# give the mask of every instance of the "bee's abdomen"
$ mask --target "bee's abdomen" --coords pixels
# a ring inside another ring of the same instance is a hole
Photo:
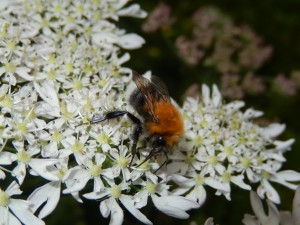
[[[147,111],[146,113],[144,109],[145,105],[145,100],[144,96],[140,90],[139,89],[135,89],[130,96],[129,101],[130,105],[133,107],[136,112],[144,118],[147,116]]]

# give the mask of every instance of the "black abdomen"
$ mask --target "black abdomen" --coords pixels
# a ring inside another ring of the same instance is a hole
[[[135,89],[130,96],[129,101],[129,102],[134,109],[138,112],[138,114],[142,116],[145,120],[149,119],[150,115],[149,112],[145,111],[145,107],[146,101],[142,92],[138,89]]]

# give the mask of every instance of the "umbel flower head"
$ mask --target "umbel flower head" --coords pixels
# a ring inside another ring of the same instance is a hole
[[[178,153],[172,156],[173,162],[168,165],[170,170],[174,173],[173,179],[179,186],[175,191],[181,194],[186,193],[189,198],[196,200],[201,204],[205,199],[205,191],[204,186],[210,186],[216,189],[216,194],[223,195],[230,200],[231,184],[234,184],[244,189],[251,190],[251,184],[258,183],[257,192],[262,199],[265,196],[275,203],[280,203],[280,197],[270,182],[276,182],[295,190],[297,186],[291,182],[299,181],[300,177],[300,173],[293,171],[279,171],[285,159],[283,155],[295,141],[292,139],[285,141],[279,141],[274,139],[285,130],[285,125],[279,124],[271,124],[267,127],[260,127],[252,121],[264,113],[252,109],[248,109],[243,112],[241,110],[245,103],[241,101],[234,101],[227,104],[223,103],[222,98],[217,86],[213,85],[212,92],[206,85],[202,85],[202,99],[187,99],[184,103],[182,110],[185,122],[185,135],[184,139],[180,144]],[[179,166],[175,164],[182,164]]]
[[[250,191],[252,183],[259,183],[257,193],[278,203],[280,199],[270,182],[280,183],[292,189],[296,187],[292,182],[300,180],[300,175],[293,171],[279,171],[285,159],[283,155],[295,140],[279,141],[274,139],[285,129],[284,125],[274,124],[264,129],[254,124],[252,119],[262,114],[250,109],[242,112],[241,107],[245,104],[241,101],[224,104],[217,87],[213,85],[212,94],[206,85],[203,85],[203,99],[187,99],[181,109],[185,125],[185,135],[170,157],[169,165],[154,173],[160,164],[160,159],[152,159],[137,167],[148,154],[147,149],[142,149],[132,163],[133,167],[128,168],[131,158],[131,136],[133,129],[127,118],[91,125],[83,124],[114,109],[127,110],[136,114],[126,100],[131,80],[131,70],[122,64],[130,59],[129,53],[121,53],[121,49],[132,49],[140,47],[145,41],[136,34],[128,34],[114,23],[122,16],[145,17],[146,13],[136,4],[126,6],[127,0],[101,1],[28,1],[4,1],[0,8],[0,111],[0,179],[8,181],[16,178],[21,188],[27,177],[32,176],[49,181],[44,185],[35,188],[24,203],[20,214],[15,212],[8,192],[2,191],[0,202],[2,213],[8,215],[6,221],[18,219],[25,224],[42,224],[42,219],[52,213],[58,204],[61,194],[71,194],[77,202],[83,202],[82,198],[100,200],[100,211],[104,218],[111,216],[110,224],[122,224],[124,215],[120,204],[139,220],[146,224],[153,223],[139,211],[151,200],[157,209],[168,215],[183,219],[189,217],[186,211],[200,206],[205,200],[207,186],[214,188],[217,194],[221,194],[230,199],[232,183]],[[9,216],[11,209],[18,218]]]
[[[268,215],[266,215],[265,211],[262,204],[261,200],[255,192],[251,191],[250,195],[251,205],[253,210],[255,214],[255,216],[247,214],[244,215],[243,223],[246,225],[259,225],[263,224],[278,225],[294,225],[299,224],[300,218],[300,187],[299,185],[295,192],[295,196],[294,197],[292,206],[293,206],[292,212],[286,211],[279,211],[276,207],[271,201],[267,200],[268,210]]]

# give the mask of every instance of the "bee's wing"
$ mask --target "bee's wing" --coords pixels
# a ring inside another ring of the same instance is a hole
[[[161,101],[170,102],[170,99],[167,87],[164,83],[159,77],[155,76],[151,76],[151,80],[150,80],[146,78],[134,71],[133,72],[133,79],[137,86],[137,87],[142,93],[145,99],[147,105],[149,109],[149,112],[154,120],[157,120],[155,115],[155,105],[156,103]]]

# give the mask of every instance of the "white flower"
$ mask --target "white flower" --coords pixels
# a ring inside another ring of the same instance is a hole
[[[85,157],[80,160],[82,160],[81,164],[70,169],[68,171],[64,177],[63,180],[67,187],[63,192],[65,194],[74,192],[78,192],[82,190],[90,179],[94,179],[94,191],[101,191],[104,187],[104,185],[102,181],[102,176],[105,176],[110,179],[113,179],[113,173],[111,168],[104,169],[103,170],[102,165],[105,160],[106,156],[104,154],[96,153],[93,159],[92,159]]]
[[[213,177],[205,175],[207,171],[203,170],[197,173],[195,170],[191,170],[188,174],[185,174],[185,176],[180,175],[176,175],[176,174],[172,176],[172,180],[179,186],[172,192],[177,195],[182,195],[184,194],[187,198],[192,200],[198,202],[200,207],[203,204],[206,199],[206,191],[204,187],[207,185],[223,193],[227,193],[230,192],[230,188],[227,183],[227,186],[222,180],[221,182],[221,177]]]
[[[296,190],[297,186],[297,185],[288,182],[299,182],[300,180],[300,173],[294,171],[288,170],[284,171],[280,171],[271,175],[269,172],[265,171],[262,172],[262,178],[261,183],[257,190],[258,195],[259,195],[262,199],[266,193],[267,198],[278,204],[280,203],[280,196],[272,186],[269,181],[273,181],[274,182],[279,183],[291,189]]]
[[[120,185],[115,184],[113,180],[107,180],[110,186],[109,188],[105,188],[104,190],[90,193],[83,195],[88,199],[98,199],[107,198],[100,203],[100,208],[101,214],[105,217],[111,216],[110,225],[121,225],[123,222],[123,218],[124,216],[123,211],[118,204],[117,200],[119,200],[128,211],[134,216],[142,222],[146,224],[152,224],[152,222],[147,219],[134,205],[133,197],[128,195],[122,194],[122,191],[128,189],[128,185],[124,183],[118,184]]]
[[[61,184],[68,171],[68,157],[61,159],[55,164],[48,166],[47,176],[43,176],[48,180],[50,180],[50,182],[34,190],[28,198],[27,201],[31,204],[29,204],[31,212],[36,212],[42,205],[42,208],[39,213],[38,217],[43,218],[47,216],[54,211],[59,201],[61,192]],[[82,202],[77,193],[73,192],[72,195],[78,202]]]
[[[141,47],[145,42],[145,40],[141,37],[139,35],[133,34],[127,34],[120,36],[118,36],[113,34],[109,34],[105,32],[98,32],[93,35],[93,43],[99,46],[104,46],[108,47],[111,45],[116,44],[125,49],[136,49]]]
[[[239,187],[246,190],[251,190],[251,186],[247,184],[245,184],[244,179],[244,175],[233,175],[233,168],[229,165],[227,169],[222,173],[220,178],[222,183],[223,188],[226,191],[219,189],[216,194],[224,194],[225,197],[229,200],[231,200],[230,195],[231,189],[230,182],[233,183]]]
[[[265,224],[276,225],[295,225],[299,224],[300,218],[299,210],[300,210],[299,204],[300,202],[300,186],[298,186],[297,191],[296,189],[295,196],[293,202],[293,210],[291,214],[289,211],[281,211],[279,212],[275,205],[271,202],[272,201],[267,200],[268,210],[268,215],[266,215],[263,205],[259,197],[255,192],[251,191],[250,195],[251,205],[255,216],[254,216],[247,214],[244,215],[243,223],[246,225],[261,225]]]
[[[188,210],[199,207],[199,205],[194,201],[189,199],[182,196],[174,195],[170,194],[168,190],[169,187],[164,182],[158,183],[156,176],[152,174],[148,174],[148,179],[146,182],[140,181],[140,184],[145,187],[134,196],[135,206],[139,208],[144,207],[148,201],[148,197],[152,197],[151,198],[156,208],[162,212],[170,216],[177,218],[185,219],[190,216],[185,212]]]
[[[19,59],[14,59],[10,61],[5,60],[1,61],[0,72],[0,76],[4,74],[4,76],[3,80],[8,83],[12,85],[16,85],[17,81],[25,81],[23,80],[32,81],[34,77],[30,76],[30,69],[21,65],[21,61],[20,63]]]
[[[11,165],[16,159],[17,161],[17,155],[14,154],[9,152],[1,152],[2,149],[0,149],[0,165]],[[0,180],[5,178],[6,177],[4,172],[1,170],[2,168],[5,172],[6,170],[5,168],[0,166],[0,176]]]
[[[122,176],[125,181],[127,181],[131,179],[131,175],[128,166],[131,158],[129,158],[130,154],[129,156],[128,148],[122,144],[117,151],[117,149],[110,149],[110,152],[109,152],[113,160],[113,164],[112,169],[114,176],[114,177],[118,177],[122,172]]]
[[[120,16],[128,16],[140,18],[145,18],[147,15],[147,13],[141,9],[139,5],[137,4],[132,4],[132,5],[126,8],[124,8],[118,11],[117,14]]]
[[[200,174],[204,178],[208,176],[222,185],[212,187],[217,189],[217,194],[223,194],[230,200],[231,184],[232,183],[246,190],[251,190],[246,178],[253,183],[261,183],[258,188],[258,192],[260,197],[266,196],[274,202],[279,203],[280,199],[278,194],[275,189],[271,186],[270,181],[279,183],[293,189],[297,186],[291,183],[299,181],[299,174],[294,171],[280,171],[282,164],[285,160],[283,153],[290,148],[294,140],[292,139],[284,142],[273,139],[283,132],[285,125],[273,124],[266,128],[260,127],[252,122],[252,119],[262,115],[261,112],[249,109],[243,113],[240,109],[244,106],[244,102],[238,101],[223,105],[221,96],[216,86],[213,86],[212,93],[208,87],[204,85],[202,88],[202,100],[194,99],[187,99],[184,104],[182,112],[184,117],[186,128],[186,132],[182,141],[179,145],[178,149],[182,154],[177,153],[175,157],[171,156],[173,161],[168,168],[170,168],[170,172],[179,172],[182,176],[177,182],[179,186],[176,190],[181,194],[186,194],[188,190],[192,190],[190,196],[200,202],[204,201],[194,193],[199,187],[197,183],[189,182],[185,178],[195,177],[191,171],[194,170],[196,174]],[[188,163],[195,161],[199,162],[194,167],[181,165]],[[185,148],[193,149],[189,152]],[[179,177],[175,174],[174,178],[178,179]],[[201,189],[201,193],[205,192]]]
[[[93,125],[89,133],[90,136],[95,139],[98,145],[100,145],[101,148],[103,152],[108,152],[112,147],[113,146],[118,146],[120,143],[121,135],[119,131],[119,127],[118,125],[114,126],[104,125],[103,126],[99,125]]]
[[[41,220],[36,217],[30,212],[28,202],[24,201],[25,200],[10,198],[14,195],[19,195],[23,192],[19,189],[19,185],[14,181],[8,186],[8,188],[4,191],[0,189],[0,207],[1,223],[10,225],[13,224],[22,224],[19,222],[21,222],[26,225],[44,225],[45,223]]]
[[[89,137],[86,135],[80,136],[82,137],[77,138],[74,136],[69,135],[62,140],[61,143],[64,148],[60,149],[59,152],[59,157],[63,158],[72,155],[70,154],[74,155],[77,162],[77,164],[79,164],[80,165],[85,157],[85,155],[89,150],[85,144],[87,141]]]
[[[47,176],[47,169],[46,167],[55,163],[56,161],[57,160],[45,159],[35,159],[33,156],[39,153],[39,149],[33,147],[26,150],[24,147],[24,142],[22,142],[14,141],[13,143],[15,148],[17,151],[16,156],[18,164],[17,165],[12,171],[12,175],[16,177],[20,185],[21,184],[22,184],[24,180],[25,179],[27,166],[29,166],[35,174],[37,174],[42,177]]]

